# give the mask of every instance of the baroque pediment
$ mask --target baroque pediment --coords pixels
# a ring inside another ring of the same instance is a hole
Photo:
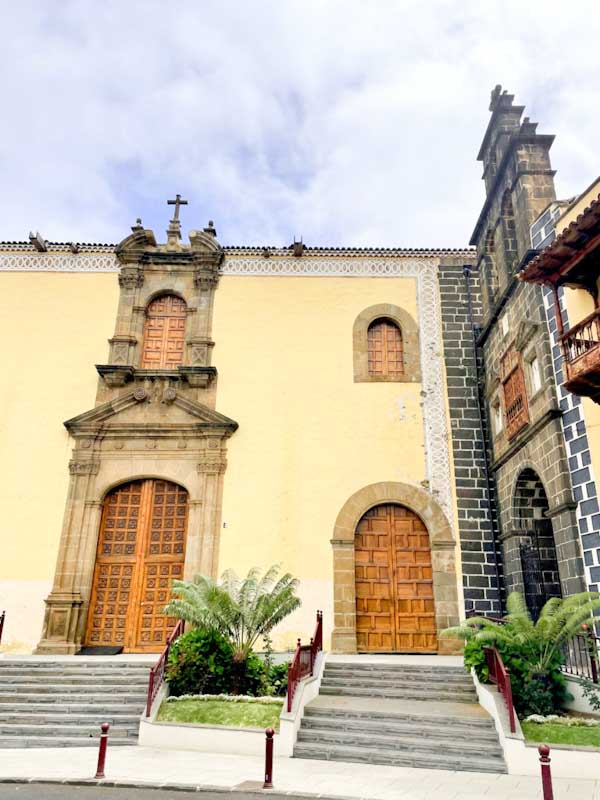
[[[234,420],[202,404],[181,396],[174,388],[169,388],[150,391],[140,388],[105,403],[66,421],[64,425],[73,436],[87,436],[105,431],[116,430],[123,432],[129,429],[135,434],[145,431],[160,429],[165,433],[171,432],[175,435],[182,430],[209,430],[229,437],[239,426]]]

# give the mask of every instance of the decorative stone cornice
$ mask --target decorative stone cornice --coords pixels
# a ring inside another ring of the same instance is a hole
[[[213,453],[208,453],[203,456],[201,461],[197,465],[197,473],[202,474],[213,473],[220,474],[225,472],[227,465],[227,460],[224,454],[217,452]]]

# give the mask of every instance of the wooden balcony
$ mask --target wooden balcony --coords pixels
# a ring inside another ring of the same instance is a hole
[[[571,393],[581,396],[587,396],[600,404],[600,308],[595,311],[561,336],[560,340],[563,350],[565,369],[565,386]]]

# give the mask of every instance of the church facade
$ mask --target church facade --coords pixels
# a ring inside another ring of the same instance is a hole
[[[299,578],[303,607],[277,629],[274,646],[284,650],[309,633],[316,608],[324,611],[327,643],[337,652],[450,652],[456,643],[438,635],[469,612],[501,614],[506,589],[525,587],[524,563],[537,565],[545,581],[540,591],[566,594],[586,586],[576,503],[557,396],[548,326],[539,287],[515,287],[515,270],[530,249],[524,233],[554,196],[547,152],[551,137],[539,137],[508,96],[495,92],[483,152],[487,199],[470,248],[439,250],[312,248],[296,242],[288,248],[221,247],[213,223],[182,238],[179,196],[163,242],[139,222],[119,245],[51,244],[38,237],[0,247],[2,295],[7,337],[2,449],[10,468],[2,482],[5,518],[0,605],[8,610],[3,648],[50,654],[77,652],[82,646],[118,647],[127,652],[159,652],[173,622],[162,614],[172,579],[279,564]],[[542,386],[527,384],[530,412],[515,423],[516,367],[535,356],[542,368]],[[506,255],[500,279],[497,252]]]

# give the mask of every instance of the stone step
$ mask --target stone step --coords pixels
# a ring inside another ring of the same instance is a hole
[[[61,692],[53,691],[44,692],[29,688],[25,691],[7,691],[0,688],[0,704],[14,703],[17,698],[21,702],[34,703],[42,702],[50,704],[57,703],[89,703],[105,705],[117,703],[121,706],[125,704],[136,704],[141,710],[146,698],[146,692],[140,692],[120,691],[118,695],[113,692],[107,693],[82,691],[80,687],[74,687],[76,691],[66,692],[61,688]]]
[[[17,748],[24,748],[91,747],[98,748],[98,739],[91,737],[44,737],[0,736],[0,749]],[[137,745],[137,738],[133,737],[125,737],[123,738],[115,738],[114,742],[110,742],[112,746],[128,746]]]
[[[69,685],[104,686],[123,685],[148,688],[148,675],[143,676],[122,674],[93,674],[89,675],[79,674],[67,675],[63,673],[39,674],[25,675],[21,674],[15,675],[0,675],[0,687],[20,686],[24,684],[33,685]]]
[[[0,712],[0,726],[7,723],[14,724],[43,724],[47,725],[60,724],[72,724],[94,726],[98,726],[103,723],[108,723],[112,726],[138,726],[141,712],[127,714],[113,711],[103,713],[92,706],[90,713],[57,713],[53,711],[48,712],[47,708],[42,711],[14,711],[11,706],[11,711],[4,713]]]
[[[153,664],[147,663],[115,662],[89,662],[85,661],[77,662],[16,661],[0,658],[0,675],[7,671],[18,670],[22,672],[47,671],[77,671],[100,672],[104,671],[115,672],[125,670],[133,672],[148,673]]]
[[[458,718],[457,720],[448,717],[425,719],[382,717],[378,719],[371,719],[363,717],[343,717],[320,715],[305,715],[302,721],[302,730],[319,730],[347,732],[362,732],[375,735],[384,734],[410,735],[417,733],[421,736],[437,740],[447,739],[456,740],[470,740],[474,738],[482,742],[498,743],[498,737],[492,722],[476,727],[468,720]]]
[[[0,723],[0,738],[7,736],[46,737],[83,737],[99,739],[101,731],[100,724],[87,724],[83,725],[71,724],[46,724],[42,723],[35,724],[22,724]],[[109,731],[109,744],[116,739],[133,736],[137,739],[138,731],[137,724],[127,726],[116,726]]]
[[[417,724],[423,723],[441,725],[454,723],[475,728],[486,728],[493,727],[493,722],[490,716],[474,716],[468,713],[462,714],[456,713],[454,704],[449,710],[445,710],[443,704],[437,704],[436,712],[428,714],[422,711],[396,711],[360,710],[352,708],[341,708],[325,706],[313,706],[309,705],[305,707],[303,720],[314,716],[339,719],[340,724],[345,720],[354,720],[368,723],[369,721],[410,722]]]
[[[13,677],[18,676],[23,677],[25,675],[32,678],[60,675],[67,677],[74,676],[86,677],[89,681],[97,678],[120,676],[141,681],[148,679],[150,669],[141,670],[123,669],[75,669],[77,668],[63,669],[59,668],[26,670],[15,667],[0,670],[0,681],[8,680]]]
[[[398,672],[408,674],[413,673],[421,675],[440,675],[444,676],[459,675],[468,675],[463,666],[437,666],[413,664],[397,664],[386,662],[367,662],[363,663],[327,661],[325,665],[325,670],[338,671],[369,672],[373,672],[377,673],[383,671]]]
[[[77,694],[87,689],[94,694],[104,694],[111,693],[121,695],[145,696],[148,688],[142,684],[111,684],[105,688],[94,683],[82,684],[73,684],[68,681],[47,683],[33,683],[25,682],[10,684],[0,684],[0,695],[13,695],[13,699],[16,694]]]
[[[421,689],[406,687],[385,688],[369,687],[368,688],[342,685],[322,685],[319,690],[321,695],[368,697],[430,701],[453,702],[463,702],[472,703],[476,701],[476,692],[469,693],[455,692],[451,690],[445,692],[439,689],[434,690],[425,688]]]
[[[459,757],[471,753],[477,756],[485,756],[502,757],[502,751],[498,743],[473,736],[468,739],[453,738],[453,731],[451,727],[439,732],[439,738],[425,737],[413,726],[412,731],[404,734],[386,733],[381,732],[377,733],[344,730],[306,729],[303,725],[298,734],[298,742],[321,743],[328,745],[374,749],[392,750],[405,753],[414,752],[436,754],[440,752],[448,754],[452,753]]]
[[[424,690],[430,689],[433,691],[446,690],[461,693],[468,693],[473,694],[475,689],[472,681],[455,684],[450,684],[447,682],[435,682],[414,678],[407,680],[400,678],[384,678],[342,677],[335,676],[335,677],[324,675],[321,684],[326,686],[331,685],[337,685],[367,687],[404,687],[413,689]]]
[[[323,679],[342,681],[350,680],[367,682],[384,681],[389,681],[406,683],[419,682],[432,685],[473,686],[472,677],[463,673],[458,675],[444,676],[434,675],[430,676],[421,674],[417,672],[404,673],[396,671],[382,670],[377,672],[365,671],[352,671],[330,670],[326,668],[323,674]]]
[[[26,702],[5,703],[0,706],[0,718],[11,713],[28,713],[53,714],[63,716],[93,714],[100,717],[123,714],[139,717],[146,705],[136,699],[135,702],[123,702],[121,698],[112,697],[106,703],[76,702],[62,702],[61,698],[49,698],[45,700],[36,696],[36,701]],[[19,700],[24,699],[19,696]],[[105,721],[110,722],[110,718]]]
[[[426,752],[414,752],[406,753],[378,748],[356,747],[307,743],[301,742],[294,747],[294,757],[301,758],[377,764],[399,766],[424,769],[437,769],[497,773],[504,773],[508,770],[502,757],[475,757],[471,754],[466,758],[462,759],[454,754],[438,753],[434,755]]]

